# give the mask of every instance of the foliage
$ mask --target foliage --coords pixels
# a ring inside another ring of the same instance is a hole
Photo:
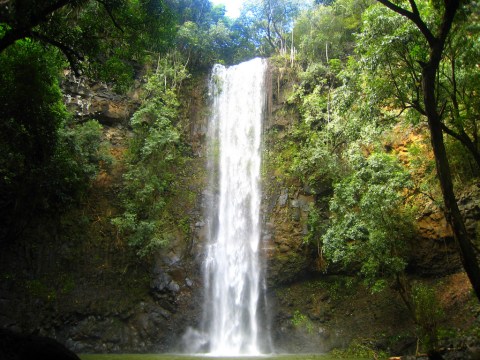
[[[216,62],[229,62],[227,51],[231,45],[231,31],[224,21],[220,20],[215,24],[211,24],[207,29],[203,29],[196,23],[189,21],[185,22],[180,28],[177,38],[177,42],[181,48],[182,52],[186,53],[186,57],[191,61],[194,68],[204,68]]]
[[[298,51],[298,59],[307,66],[315,65],[320,62],[324,64],[328,63],[330,59],[343,59],[352,54],[356,43],[354,35],[360,28],[362,21],[361,16],[364,11],[373,1],[354,0],[338,0],[332,3],[314,7],[301,13],[296,20],[294,30],[295,45]]]
[[[368,171],[371,154],[392,130],[394,124],[401,122],[417,125],[424,119],[422,77],[423,66],[430,58],[430,46],[416,25],[382,5],[366,1],[338,0],[329,4],[322,4],[304,12],[296,21],[294,33],[299,52],[297,57],[304,70],[299,73],[300,84],[289,100],[300,112],[303,121],[291,132],[295,138],[291,159],[291,171],[312,189],[327,189],[326,183],[334,184],[334,196],[330,203],[332,226],[328,231],[317,208],[312,209],[309,219],[309,233],[306,238],[324,247],[318,253],[325,254],[332,260],[359,267],[367,282],[376,289],[386,285],[383,280],[399,274],[405,266],[407,256],[406,241],[411,234],[412,224],[412,211],[405,206],[406,188],[413,188],[413,182],[403,177],[397,184],[393,179],[386,180],[382,187],[373,176],[362,179]],[[454,141],[447,141],[450,160],[455,170],[455,181],[460,186],[477,175],[478,160],[478,125],[467,114],[472,113],[469,85],[478,72],[475,67],[461,61],[476,53],[477,26],[465,20],[476,16],[471,4],[460,9],[459,21],[454,23],[438,73],[438,92],[437,105],[444,125],[442,130],[461,143],[463,147]],[[436,175],[430,147],[413,143],[402,159],[415,177],[415,193],[436,200],[440,194],[435,183]],[[419,2],[418,12],[427,27],[435,29],[439,26],[443,8],[431,3]],[[371,190],[379,193],[362,196]],[[466,49],[461,44],[460,38],[465,39]]]
[[[291,320],[292,325],[296,328],[305,330],[307,333],[312,334],[314,331],[314,326],[312,322],[306,315],[302,314],[299,310],[295,310],[295,311]]]
[[[75,0],[17,1],[11,0],[0,4],[1,14],[0,23],[4,31],[0,41],[0,52],[7,48],[19,40],[27,38],[56,48],[63,53],[73,69],[78,73],[83,65],[91,65],[87,69],[91,75],[98,75],[104,80],[112,81],[119,76],[125,77],[124,69],[128,68],[127,73],[132,71],[132,66],[129,62],[133,60],[142,61],[148,51],[163,51],[171,45],[175,28],[174,18],[165,3],[161,0],[136,1],[132,0],[85,0],[81,1]],[[117,65],[110,64],[102,69],[98,66],[113,58]],[[133,80],[123,78],[123,82]],[[124,89],[125,83],[119,89]]]
[[[23,41],[7,52],[1,54],[0,63],[2,70],[0,77],[0,101],[2,105],[0,111],[2,131],[2,153],[5,157],[2,162],[2,172],[15,172],[15,167],[23,168],[22,162],[29,160],[32,166],[43,164],[53,153],[57,142],[56,130],[67,117],[67,113],[63,104],[57,78],[57,73],[62,64],[56,53],[46,51],[36,44],[29,41]],[[7,177],[1,177],[9,182],[14,182]]]
[[[480,155],[477,144],[477,133],[475,129],[472,137],[461,126],[460,133],[446,123],[444,109],[450,104],[457,110],[459,109],[456,96],[454,95],[442,103],[442,82],[439,76],[447,54],[447,41],[454,32],[454,26],[457,14],[461,13],[464,8],[462,1],[443,1],[443,4],[434,4],[432,13],[436,15],[436,21],[432,22],[428,12],[422,11],[414,0],[408,2],[410,11],[387,0],[378,0],[397,14],[407,17],[422,35],[422,39],[428,43],[428,55],[425,61],[417,61],[421,68],[421,86],[420,91],[422,102],[413,102],[412,107],[420,114],[427,118],[432,147],[436,162],[436,168],[439,182],[441,187],[447,220],[451,226],[462,261],[462,265],[467,273],[477,297],[480,301],[480,267],[470,239],[467,234],[465,222],[458,207],[447,153],[445,149],[444,132],[459,140],[471,153],[480,167]],[[452,94],[456,94],[456,86],[455,76],[451,76],[450,83],[453,89]],[[452,73],[456,73],[454,64],[452,64]]]
[[[444,314],[439,301],[433,288],[421,283],[415,283],[412,288],[412,302],[414,306],[415,316],[415,320],[418,327],[418,337],[425,351],[437,350],[438,346],[438,340],[440,331],[439,328],[440,321],[444,318]]]
[[[256,50],[249,40],[251,29],[240,20],[233,20],[225,16],[225,5],[214,5],[208,0],[181,1],[171,2],[172,9],[176,12],[179,22],[178,34],[175,41],[176,47],[181,53],[190,70],[194,72],[199,70],[204,71],[210,68],[214,63],[233,64],[255,56]]]
[[[364,25],[357,37],[357,52],[360,56],[359,65],[370,98],[376,107],[381,107],[385,109],[406,110],[412,121],[419,122],[418,112],[414,111],[414,105],[419,103],[421,90],[420,68],[419,61],[425,62],[428,55],[428,48],[426,42],[416,28],[412,22],[405,21],[403,17],[391,11],[382,5],[379,4],[368,9],[363,15]]]
[[[101,34],[94,43],[90,40],[88,49],[82,51],[89,55],[88,63],[85,69],[88,75],[114,84],[114,90],[120,93],[126,92],[133,84],[134,75],[138,71],[139,65],[150,62],[154,54],[167,51],[173,44],[176,33],[176,24],[174,15],[163,0],[155,0],[139,1],[127,0],[125,1],[117,1],[117,6],[110,12],[110,16],[102,15],[102,8],[93,1],[89,1],[74,21],[76,27],[92,32],[91,36],[97,33]]]
[[[329,278],[324,281],[320,282],[320,287],[328,291],[328,295],[334,302],[343,301],[346,296],[353,296],[356,292],[358,288],[358,281],[353,277],[330,276]]]
[[[103,126],[99,124],[96,120],[89,120],[80,124],[70,123],[63,126],[58,130],[59,137],[59,141],[56,153],[52,159],[52,166],[48,169],[51,180],[56,189],[56,197],[54,200],[54,206],[59,206],[62,211],[63,207],[76,205],[85,198],[93,182],[101,171],[107,170],[114,161],[110,153],[110,144],[102,139],[103,133]]]
[[[406,245],[412,234],[412,219],[408,209],[404,205],[405,200],[403,193],[411,184],[408,174],[393,156],[381,153],[374,153],[366,158],[362,155],[355,155],[352,174],[344,178],[335,184],[333,197],[330,202],[331,220],[331,225],[323,237],[324,253],[334,262],[339,262],[345,264],[359,264],[361,273],[373,291],[381,290],[385,285],[385,280],[402,272],[406,265]]]
[[[186,166],[188,155],[188,150],[181,139],[180,132],[176,125],[178,118],[178,109],[179,105],[177,92],[182,82],[188,75],[183,65],[173,61],[174,55],[169,58],[165,58],[159,61],[156,72],[150,76],[149,80],[145,87],[147,94],[142,106],[134,115],[131,120],[134,136],[130,145],[126,172],[124,176],[124,185],[121,196],[124,209],[123,214],[112,221],[118,229],[127,236],[129,243],[137,249],[139,255],[146,256],[158,249],[168,244],[180,234],[187,235],[184,231],[190,231],[183,222],[178,222],[175,216],[175,204],[179,212],[180,199],[188,194],[182,193],[178,183],[182,168]]]
[[[240,16],[237,22],[244,29],[249,29],[242,33],[248,36],[249,42],[254,44],[255,48],[262,56],[268,56],[279,53],[286,54],[288,48],[293,48],[293,46],[290,34],[293,27],[294,20],[301,10],[307,7],[304,2],[297,0],[250,0],[245,2],[242,8]]]
[[[452,138],[446,138],[445,145],[448,154],[450,166],[452,170],[454,183],[460,188],[461,188],[467,183],[480,177],[480,170],[471,152],[466,151],[465,147],[458,141]]]
[[[311,244],[317,247],[317,256],[316,265],[317,269],[326,270],[327,266],[326,260],[323,253],[323,250],[321,234],[323,234],[326,228],[327,223],[318,208],[314,205],[311,205],[308,213],[307,224],[307,229],[308,231],[303,240],[305,244]]]
[[[63,63],[57,52],[48,50],[35,42],[26,40],[18,42],[0,54],[0,66],[2,70],[0,77],[0,120],[0,182],[2,190],[2,199],[0,206],[2,214],[3,228],[0,238],[13,240],[25,227],[34,215],[42,212],[53,213],[78,201],[88,188],[90,181],[98,172],[101,161],[106,162],[105,151],[101,152],[101,128],[98,123],[90,122],[77,126],[72,124],[67,128],[68,114],[63,103],[58,81],[58,74]]]
[[[300,179],[318,192],[321,192],[322,188],[327,190],[331,188],[333,181],[339,178],[344,171],[347,165],[343,160],[341,149],[337,147],[338,132],[337,135],[332,125],[327,125],[323,131],[319,131],[314,129],[308,129],[308,127],[304,127],[299,134],[302,138],[301,146],[295,154],[292,160],[291,169],[294,174],[298,175]]]
[[[365,11],[362,31],[358,34],[356,51],[359,56],[359,66],[360,72],[369,90],[370,96],[376,107],[380,107],[384,113],[394,116],[405,112],[407,119],[415,124],[425,119],[426,111],[422,98],[422,64],[426,64],[430,53],[427,41],[412,21],[405,21],[404,17],[379,4]],[[471,60],[478,57],[478,47],[479,27],[466,20],[475,16],[471,5],[467,5],[461,9],[459,18],[463,20],[455,23],[445,47],[445,51],[437,73],[438,89],[435,101],[441,109],[440,114],[443,131],[461,143],[473,155],[476,162],[477,172],[480,167],[480,149],[476,100],[472,97],[478,73]],[[440,11],[432,3],[419,2],[419,11],[427,25],[435,28],[439,21]]]
[[[331,351],[332,356],[339,358],[351,358],[374,359],[387,359],[388,355],[384,352],[376,349],[372,340],[366,339],[362,339],[358,338],[351,341],[349,345],[346,349],[335,349]]]

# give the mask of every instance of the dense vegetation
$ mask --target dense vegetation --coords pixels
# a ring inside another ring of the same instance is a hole
[[[453,230],[462,262],[478,298],[480,298],[480,272],[478,262],[478,239],[467,233],[455,197],[480,175],[479,79],[480,29],[478,1],[425,1],[349,0],[319,1],[309,6],[298,0],[248,0],[237,19],[226,18],[224,6],[214,6],[207,0],[0,0],[0,243],[15,243],[35,217],[60,217],[67,209],[80,206],[94,178],[112,162],[102,138],[102,126],[95,120],[76,119],[66,111],[60,87],[64,68],[110,84],[121,95],[133,90],[136,78],[143,77],[142,104],[129,122],[133,136],[124,160],[125,170],[120,198],[122,213],[110,220],[140,255],[149,257],[178,234],[188,238],[191,219],[180,210],[192,207],[196,197],[183,185],[194,157],[182,130],[180,101],[185,83],[204,73],[216,62],[231,64],[257,56],[271,57],[272,64],[279,70],[278,87],[294,84],[284,105],[287,112],[298,114],[300,119],[285,129],[286,136],[275,144],[269,159],[285,177],[298,178],[317,195],[309,216],[309,232],[304,241],[317,248],[325,263],[336,263],[358,270],[358,275],[374,291],[396,285],[414,319],[423,330],[428,348],[436,347],[435,331],[421,306],[430,300],[430,290],[408,284],[406,273],[415,232],[414,220],[431,201],[442,209]],[[394,149],[404,144],[409,150],[403,155]]]
[[[277,161],[287,175],[299,177],[317,192],[317,207],[310,214],[310,232],[305,239],[321,249],[318,253],[328,261],[359,269],[358,273],[375,292],[388,284],[397,287],[412,316],[426,335],[425,348],[435,347],[435,328],[425,317],[425,306],[418,303],[419,295],[430,297],[428,289],[412,290],[405,276],[414,237],[414,218],[420,216],[428,200],[432,200],[442,208],[454,231],[462,261],[478,296],[479,276],[477,240],[467,233],[454,197],[479,177],[479,165],[476,159],[478,148],[478,122],[468,115],[477,108],[469,98],[475,91],[469,81],[478,75],[477,69],[462,60],[476,52],[478,4],[473,2],[458,4],[373,1],[350,1],[338,0],[329,5],[321,5],[304,11],[295,23],[293,33],[298,53],[295,58],[276,58],[282,66],[290,67],[290,81],[297,82],[289,99],[290,104],[301,112],[301,121],[289,129],[291,141],[277,145]],[[403,144],[409,147],[407,155],[394,151]],[[329,203],[329,216],[320,214],[325,202]],[[405,131],[421,136],[411,141]]]

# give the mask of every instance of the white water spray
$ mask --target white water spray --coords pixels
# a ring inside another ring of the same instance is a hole
[[[264,287],[259,254],[260,231],[260,178],[262,121],[265,104],[265,76],[267,65],[264,59],[254,59],[239,65],[226,68],[220,65],[214,67],[210,83],[210,91],[212,98],[212,114],[209,124],[209,152],[208,171],[210,175],[210,196],[208,202],[207,227],[209,239],[204,269],[205,283],[204,328],[201,335],[196,332],[197,339],[201,339],[201,349],[196,351],[207,351],[209,355],[228,356],[261,354],[265,344],[269,342],[269,337],[265,332],[264,320],[265,316],[259,313]]]

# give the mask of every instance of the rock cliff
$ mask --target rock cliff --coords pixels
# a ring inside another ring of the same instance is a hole
[[[116,160],[111,170],[101,173],[81,208],[72,210],[57,223],[39,218],[26,234],[25,240],[0,252],[0,327],[27,333],[37,333],[55,338],[77,352],[148,352],[181,350],[181,337],[189,327],[198,328],[201,320],[202,289],[201,264],[204,259],[205,231],[202,206],[211,194],[205,193],[205,135],[207,130],[208,102],[205,76],[192,79],[185,87],[179,124],[192,149],[194,164],[190,170],[195,180],[189,185],[198,196],[194,209],[185,209],[191,237],[177,237],[167,249],[149,258],[140,259],[118,234],[109,220],[119,212],[118,196],[124,170],[123,159],[131,133],[127,122],[139,104],[140,87],[127,96],[115,95],[107,86],[68,75],[64,81],[65,101],[78,121],[94,118],[104,124],[104,136],[112,145],[112,154]],[[399,295],[392,290],[373,295],[352,276],[352,271],[325,266],[320,247],[305,244],[304,239],[308,232],[308,216],[313,204],[326,214],[331,189],[321,184],[316,190],[283,173],[273,162],[275,143],[285,140],[287,128],[300,120],[297,111],[286,103],[286,99],[294,84],[288,77],[288,70],[272,67],[269,79],[270,98],[268,115],[264,125],[264,147],[262,217],[263,224],[262,245],[265,257],[272,335],[277,351],[300,352],[324,351],[348,345],[352,339],[361,337],[369,345],[402,351],[415,345],[415,325],[405,314],[405,308]],[[450,319],[445,324],[459,323],[454,311],[464,311],[465,321],[478,321],[478,306],[471,305],[464,293],[469,283],[462,274],[451,233],[439,208],[432,203],[417,221],[418,234],[408,270],[412,276],[427,279],[442,293]],[[479,238],[480,202],[480,185],[473,184],[459,195],[459,204],[472,237]]]

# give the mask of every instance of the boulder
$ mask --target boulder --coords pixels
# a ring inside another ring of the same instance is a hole
[[[2,329],[0,332],[0,358],[6,360],[81,360],[77,355],[55,340],[47,337],[31,335],[24,335],[15,333],[8,330]]]

